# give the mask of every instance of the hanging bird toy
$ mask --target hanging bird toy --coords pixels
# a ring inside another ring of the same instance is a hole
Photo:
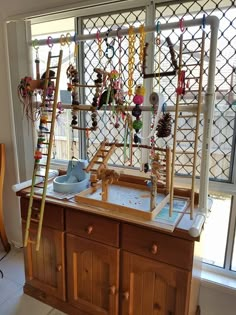
[[[135,130],[134,141],[135,144],[140,143],[141,143],[141,140],[138,134],[143,125],[143,124],[140,118],[142,113],[142,110],[140,106],[143,102],[144,101],[145,89],[142,85],[138,85],[135,90],[135,94],[133,98],[133,103],[134,101],[135,106],[132,111],[132,115],[137,119],[133,121],[133,129]]]

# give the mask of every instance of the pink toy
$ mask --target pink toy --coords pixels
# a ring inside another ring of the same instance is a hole
[[[138,105],[141,105],[143,103],[144,99],[145,98],[141,95],[135,95],[133,98],[133,102]]]

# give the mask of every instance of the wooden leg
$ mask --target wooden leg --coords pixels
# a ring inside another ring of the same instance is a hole
[[[1,223],[0,226],[0,238],[2,242],[4,249],[7,252],[9,252],[11,248],[9,242],[8,242],[4,227],[4,225],[3,227]]]
[[[9,244],[5,230],[3,219],[3,209],[2,196],[1,191],[0,191],[0,239],[3,245],[5,251],[8,252],[10,251],[10,244]],[[0,190],[1,190],[1,186],[0,184]]]
[[[5,251],[8,252],[10,251],[10,245],[8,242],[5,230],[3,219],[3,184],[5,172],[5,146],[4,144],[0,144],[0,238],[4,247]]]
[[[199,305],[198,304],[196,311],[196,315],[201,315],[201,310]]]

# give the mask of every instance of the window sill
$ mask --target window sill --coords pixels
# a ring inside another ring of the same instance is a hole
[[[236,279],[232,277],[225,275],[219,274],[217,273],[204,270],[202,270],[201,277],[201,285],[204,287],[209,288],[216,289],[222,292],[227,294],[236,295]]]

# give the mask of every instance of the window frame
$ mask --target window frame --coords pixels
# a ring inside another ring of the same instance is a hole
[[[224,194],[228,194],[232,195],[232,200],[230,218],[228,232],[228,237],[226,246],[225,259],[225,264],[224,268],[222,268],[207,264],[204,264],[204,270],[209,271],[228,276],[236,277],[236,272],[230,270],[232,255],[233,246],[235,238],[236,220],[236,148],[234,148],[234,157],[232,167],[232,183],[226,183],[222,182],[210,181],[209,186],[209,193],[213,193],[215,192]],[[114,7],[111,5],[103,5],[99,10],[92,8],[88,8],[76,11],[71,13],[78,22],[78,17],[89,15],[96,11],[96,14],[102,11],[106,8],[107,13],[114,11]],[[126,8],[132,9],[136,8],[139,4],[139,2],[143,6],[147,5],[151,3],[150,1],[141,1],[133,1],[130,3],[126,3],[120,4],[119,10],[128,9]],[[176,183],[182,186],[188,185],[188,181],[186,179],[181,179],[181,177],[177,177]],[[85,152],[84,148],[86,146],[85,141],[81,143],[82,147],[80,152]],[[53,160],[51,164],[54,166],[58,166],[59,160]],[[81,29],[81,25],[76,23],[77,32],[80,33]],[[39,18],[33,21],[36,23],[40,20],[44,20],[48,17]],[[199,188],[199,180],[196,180],[196,187]],[[153,4],[156,5],[156,4],[160,5],[159,1],[154,1]],[[170,2],[171,1],[163,1],[161,3]],[[172,1],[171,2],[175,3],[178,1]],[[187,0],[183,2],[191,2]],[[60,18],[61,14],[57,16]],[[82,64],[80,64],[81,68],[82,70]],[[76,16],[74,15],[79,14]]]

